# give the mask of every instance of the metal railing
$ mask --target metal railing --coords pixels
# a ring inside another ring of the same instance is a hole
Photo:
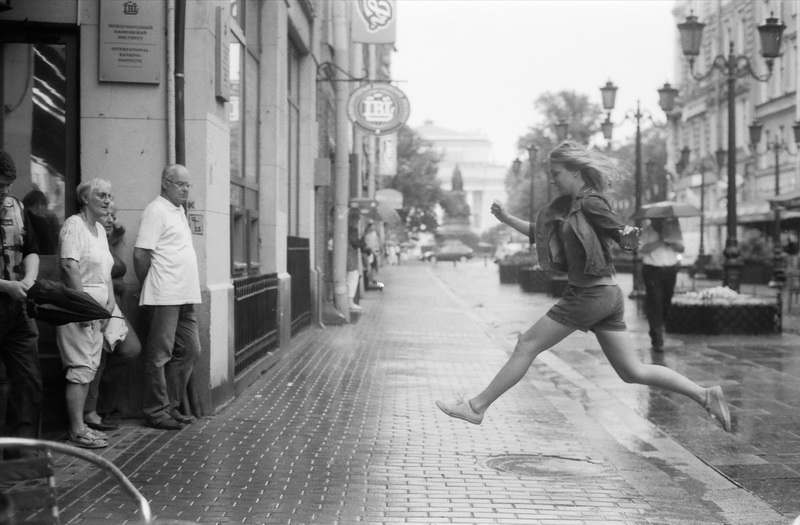
[[[287,240],[287,270],[291,277],[291,331],[292,335],[311,323],[311,307],[312,303],[310,261],[310,246],[309,239],[289,236]]]
[[[246,277],[234,280],[234,342],[235,348],[234,371],[235,376],[239,375],[261,359],[271,353],[278,346],[278,323],[277,316],[278,294],[278,279],[277,274],[269,274]]]

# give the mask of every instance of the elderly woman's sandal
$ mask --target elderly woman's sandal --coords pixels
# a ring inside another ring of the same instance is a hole
[[[70,444],[78,447],[91,449],[104,448],[108,446],[108,442],[104,439],[98,437],[87,427],[81,432],[77,433],[70,430],[68,432],[68,440]]]

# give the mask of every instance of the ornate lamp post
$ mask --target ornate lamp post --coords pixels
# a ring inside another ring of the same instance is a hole
[[[641,120],[645,118],[653,120],[649,112],[641,110],[639,100],[635,110],[627,111],[623,120],[631,119],[636,121],[635,150],[635,167],[634,171],[635,187],[635,212],[639,212],[642,204],[642,168],[641,133]],[[640,297],[645,293],[640,273],[640,258],[638,249],[633,251],[632,269],[634,284],[630,297]],[[608,112],[606,121],[610,123],[610,113],[614,109],[617,87],[609,80],[604,87],[600,88],[603,107]],[[641,227],[641,218],[635,221],[637,227]],[[610,129],[608,137],[610,138]]]
[[[744,74],[748,74],[757,81],[766,82],[771,77],[774,61],[780,54],[781,37],[785,27],[777,18],[771,17],[758,27],[761,40],[761,54],[768,67],[768,75],[760,76],[753,71],[748,56],[734,54],[734,42],[730,42],[728,56],[720,55],[716,56],[708,73],[697,75],[694,71],[694,60],[700,53],[704,24],[699,22],[696,16],[690,14],[684,23],[678,24],[683,54],[688,58],[693,79],[700,81],[708,78],[716,69],[727,76],[728,129],[728,149],[727,236],[724,254],[726,258],[724,284],[735,291],[739,290],[742,261],[739,258],[737,235],[736,194],[736,131],[735,127],[736,117],[735,92],[736,80]]]
[[[701,176],[700,191],[700,239],[697,262],[695,264],[696,271],[703,272],[706,266],[709,262],[709,258],[705,253],[704,243],[705,231],[705,205],[706,199],[705,195],[706,185],[706,174],[708,167],[707,161],[710,160],[706,157],[699,162],[699,168]],[[689,147],[685,146],[681,151],[680,161],[676,164],[680,175],[689,163],[691,151]],[[715,154],[716,164],[719,170],[724,166],[727,153],[725,149],[718,149]]]
[[[532,224],[535,220],[534,203],[534,186],[535,164],[538,151],[538,147],[532,143],[527,149],[529,157],[530,185],[530,199],[529,220]]]
[[[780,237],[781,223],[781,206],[773,205],[774,218],[773,233],[773,277],[769,285],[780,289],[785,281],[785,268],[786,262],[781,245]],[[798,152],[793,152],[789,149],[789,145],[783,138],[783,126],[781,132],[776,134],[772,142],[767,145],[767,150],[773,149],[775,155],[774,166],[774,191],[777,198],[780,194],[780,152],[784,151],[795,157]],[[763,126],[760,122],[754,121],[749,127],[750,141],[756,151],[761,138]],[[800,148],[800,122],[796,122],[793,127],[794,140],[797,147]]]

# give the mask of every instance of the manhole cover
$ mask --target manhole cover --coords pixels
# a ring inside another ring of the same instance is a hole
[[[553,476],[594,476],[602,473],[607,469],[603,464],[588,458],[574,458],[558,456],[538,455],[514,455],[494,456],[481,461],[483,465],[492,469],[524,476],[548,477]]]

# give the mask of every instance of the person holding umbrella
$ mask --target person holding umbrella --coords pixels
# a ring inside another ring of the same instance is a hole
[[[677,217],[651,217],[642,232],[640,252],[642,256],[642,276],[645,287],[645,311],[649,326],[649,333],[653,352],[663,352],[664,342],[664,324],[668,315],[680,266],[680,256],[685,250],[681,229]]]
[[[13,437],[38,438],[40,433],[40,419],[42,404],[42,387],[40,367],[37,349],[38,331],[36,324],[26,313],[27,293],[37,277],[39,266],[38,246],[27,214],[19,200],[9,195],[10,188],[17,176],[14,161],[6,151],[0,151],[0,357],[13,395],[9,395],[5,385],[0,385],[0,416],[7,404],[10,408],[6,422],[0,419],[0,433]],[[6,456],[10,455],[12,451],[6,450]]]
[[[65,285],[74,290],[86,292],[109,312],[113,312],[116,304],[111,276],[113,261],[102,220],[108,212],[112,199],[110,182],[103,179],[93,178],[79,184],[77,188],[78,203],[80,211],[66,220],[59,234],[59,260]],[[95,320],[66,324],[56,327],[56,340],[66,372],[66,400],[69,423],[68,440],[74,446],[96,449],[108,446],[107,437],[103,432],[90,428],[84,421],[84,406],[90,385],[100,364],[103,345],[103,328],[108,320]]]

